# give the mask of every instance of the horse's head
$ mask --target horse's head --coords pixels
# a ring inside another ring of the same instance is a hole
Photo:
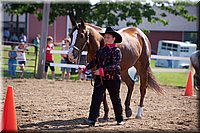
[[[81,23],[76,23],[73,19],[72,24],[73,25],[72,32],[71,31],[70,36],[72,40],[71,46],[69,52],[69,58],[70,60],[74,60],[78,61],[75,63],[79,64],[79,62],[82,50],[83,51],[87,51],[87,46],[89,42],[89,32],[87,31],[85,23],[83,19],[81,19]]]

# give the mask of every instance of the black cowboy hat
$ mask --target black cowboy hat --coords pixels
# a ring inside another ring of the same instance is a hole
[[[107,33],[112,35],[116,38],[115,39],[114,43],[121,43],[122,42],[122,38],[120,34],[115,31],[115,30],[110,27],[107,27],[105,33],[99,33],[103,36]]]

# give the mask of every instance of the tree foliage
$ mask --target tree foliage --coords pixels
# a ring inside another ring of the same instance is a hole
[[[136,26],[142,23],[143,21],[143,17],[147,19],[150,23],[153,23],[160,22],[167,26],[168,22],[165,18],[167,16],[167,12],[174,15],[183,17],[189,21],[193,21],[198,19],[194,16],[189,15],[187,10],[185,9],[185,5],[188,5],[188,3],[176,3],[170,4],[172,3],[155,2],[154,5],[157,5],[157,9],[161,10],[158,12],[156,12],[155,8],[152,7],[150,3],[134,2],[114,2],[102,1],[93,5],[89,3],[89,0],[88,2],[80,3],[72,2],[74,3],[63,3],[65,2],[60,3],[52,2],[51,4],[50,19],[50,23],[53,23],[56,18],[60,16],[64,16],[68,15],[78,21],[80,17],[81,17],[88,22],[93,23],[100,26],[105,25],[118,25],[119,21],[122,20],[120,21],[126,20],[126,22],[127,26],[131,25]],[[30,13],[35,15],[40,21],[42,18],[42,13],[43,3],[25,3],[19,2],[17,3],[4,3],[3,6],[6,12],[7,12],[11,14],[18,15],[25,13]]]

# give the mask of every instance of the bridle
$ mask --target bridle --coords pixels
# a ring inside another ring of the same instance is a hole
[[[75,46],[70,46],[72,47],[77,51],[80,53],[84,50],[87,44],[89,44],[89,31],[87,31],[86,38],[84,42],[84,45],[79,49],[77,46],[73,45]]]
[[[72,46],[69,47],[72,48],[72,49],[77,51],[78,53],[77,65],[78,63],[79,65],[81,54],[81,53],[89,43],[89,31],[86,31],[85,35],[85,39],[84,43],[81,48],[77,48],[79,47],[75,46],[75,44]],[[101,76],[100,79],[101,80],[99,84],[95,86],[98,87],[102,84],[103,84],[103,80]],[[76,28],[78,31],[79,27],[77,24],[76,27],[74,28],[74,32]],[[93,75],[91,76],[94,77],[94,72],[89,73]],[[92,82],[92,78],[91,80],[91,85],[94,86],[94,84]]]
[[[84,43],[81,48],[79,48],[76,46],[75,45],[75,44],[72,46],[69,47],[77,51],[78,53],[78,61],[77,59],[79,65],[81,53],[89,43],[89,31],[87,31],[85,36],[85,40]],[[77,31],[79,28],[78,24],[76,27]]]

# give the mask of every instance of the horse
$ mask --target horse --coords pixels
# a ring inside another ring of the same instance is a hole
[[[122,29],[118,31],[122,37],[122,42],[116,45],[120,48],[122,54],[122,58],[120,63],[121,71],[121,78],[125,83],[128,88],[128,90],[125,102],[125,111],[126,117],[131,117],[132,113],[130,106],[130,102],[135,82],[131,78],[128,73],[129,68],[134,67],[137,71],[138,76],[139,74],[140,84],[140,100],[136,118],[141,119],[143,111],[143,104],[146,92],[147,87],[151,88],[159,94],[164,94],[164,89],[159,85],[154,76],[150,67],[151,46],[150,42],[147,37],[139,28],[133,27],[128,27]],[[69,58],[75,59],[79,59],[80,55],[83,50],[88,50],[88,56],[87,60],[89,61],[93,58],[95,53],[99,48],[104,46],[104,42],[103,37],[99,32],[101,32],[103,28],[87,23],[81,18],[79,23],[73,20],[72,21],[72,27],[73,25],[72,31],[70,35],[72,39],[71,49],[69,54]],[[104,114],[103,118],[108,119],[109,108],[107,104],[106,95],[104,94],[103,102],[104,108]]]
[[[194,77],[193,75],[194,81],[194,85],[197,90],[199,90],[200,88],[200,50],[199,50],[195,51],[195,52],[191,54],[190,59],[192,68],[194,68],[195,72]]]

